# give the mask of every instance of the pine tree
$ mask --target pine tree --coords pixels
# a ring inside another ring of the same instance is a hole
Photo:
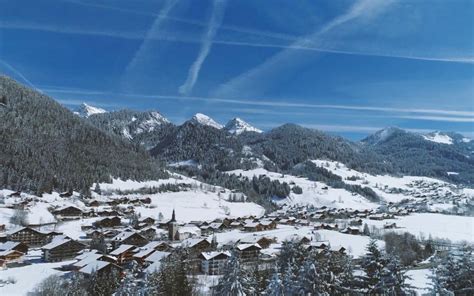
[[[328,295],[327,288],[322,277],[318,272],[314,263],[311,259],[307,259],[301,267],[298,273],[296,284],[297,288],[297,295]]]
[[[282,281],[281,281],[279,276],[277,270],[275,270],[267,287],[265,291],[265,295],[268,296],[284,296],[284,287]]]
[[[217,295],[236,296],[244,296],[253,294],[253,289],[249,283],[249,279],[245,273],[241,268],[240,263],[238,256],[234,253],[228,261],[225,267],[223,277],[219,281],[216,290]]]
[[[397,295],[410,295],[412,292],[411,288],[406,281],[408,277],[402,267],[398,259],[393,256],[389,256],[386,260],[385,267],[382,269],[379,282],[376,284],[372,290],[372,292],[376,294]]]
[[[365,278],[363,280],[365,288],[370,290],[380,281],[381,277],[381,273],[383,268],[381,251],[378,248],[376,239],[371,239],[367,247],[367,252],[362,261],[362,266],[364,270],[365,274]]]
[[[139,273],[139,268],[138,264],[134,261],[132,261],[129,266],[127,272],[120,285],[115,293],[115,296],[123,296],[136,295],[138,296],[143,295],[144,291],[138,286],[137,281],[137,277]]]

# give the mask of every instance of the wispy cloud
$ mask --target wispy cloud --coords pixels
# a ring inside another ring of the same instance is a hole
[[[226,97],[240,94],[243,89],[248,90],[253,90],[258,87],[265,87],[263,80],[268,79],[273,73],[280,72],[285,72],[285,68],[290,65],[291,61],[298,57],[293,50],[287,49],[283,49],[282,51],[269,58],[265,62],[246,72],[234,78],[220,86],[213,92],[213,95]],[[305,47],[312,44],[318,44],[322,36],[356,19],[364,18],[368,19],[378,14],[386,9],[390,5],[392,1],[360,0],[354,4],[343,14],[337,17],[309,36],[301,38],[291,44],[290,47]],[[353,23],[351,29],[354,29],[355,25]]]
[[[212,43],[220,45],[265,48],[275,48],[284,50],[305,51],[337,54],[382,57],[439,62],[460,63],[474,64],[474,56],[437,55],[429,56],[421,54],[403,54],[380,52],[371,50],[367,51],[355,50],[344,50],[325,44],[318,45],[308,41],[304,44],[294,44],[298,37],[282,34],[229,26],[221,26],[220,30],[229,30],[259,37],[266,39],[270,39],[272,41],[247,41],[245,35],[241,35],[239,39],[226,37],[214,38]],[[171,42],[190,43],[202,43],[202,39],[196,36],[183,36],[175,32],[162,32],[161,34],[154,36],[147,35],[147,31],[131,31],[108,29],[90,28],[78,27],[67,25],[60,25],[20,21],[0,22],[0,28],[6,29],[42,31],[63,34],[101,36],[111,38],[134,40],[142,40],[146,38],[150,41],[159,40]],[[153,15],[159,18],[176,20],[162,13]],[[189,20],[190,24],[202,26],[202,22]],[[184,18],[179,21],[185,22]]]
[[[29,86],[34,89],[40,92],[43,92],[38,88],[17,69],[10,64],[5,61],[1,60],[0,61],[0,65],[1,65],[12,73],[16,76],[17,76],[22,80]]]
[[[222,21],[224,14],[227,0],[214,0],[213,5],[212,15],[211,15],[207,29],[203,37],[201,47],[198,56],[189,69],[187,78],[183,85],[180,85],[179,92],[186,95],[191,92],[197,80],[202,66],[211,49],[213,39],[216,34],[219,27]]]
[[[51,87],[42,89],[48,93],[65,93],[89,95],[110,96],[118,96],[138,98],[145,98],[163,100],[200,101],[212,103],[232,104],[239,105],[281,108],[285,108],[318,109],[328,109],[339,110],[358,111],[379,112],[392,113],[391,117],[411,119],[408,116],[410,116],[414,119],[421,118],[421,116],[436,118],[436,115],[442,115],[437,117],[442,121],[446,121],[451,117],[442,117],[445,116],[454,116],[452,120],[456,120],[456,116],[462,118],[463,117],[470,119],[474,116],[474,111],[441,109],[423,108],[397,107],[389,107],[362,105],[326,104],[297,103],[294,99],[279,100],[268,98],[255,98],[246,100],[211,97],[189,96],[168,95],[154,94],[146,94],[122,92],[112,92],[93,90],[56,88]],[[255,113],[259,110],[253,109],[245,109],[250,113]],[[408,114],[425,114],[418,116],[412,116]]]
[[[470,116],[471,117],[462,117],[442,116],[425,116],[421,115],[411,116],[401,115],[397,117],[400,118],[405,119],[422,120],[427,121],[456,122],[461,122],[470,123],[468,122],[474,123],[474,117]]]
[[[177,4],[178,0],[167,0],[164,5],[160,12],[156,17],[150,28],[146,34],[144,38],[142,43],[137,51],[128,64],[125,70],[124,75],[126,77],[133,71],[142,64],[147,56],[151,51],[151,43],[155,36],[158,36],[160,29],[168,14],[176,4]]]

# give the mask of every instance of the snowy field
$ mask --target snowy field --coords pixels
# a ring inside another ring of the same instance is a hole
[[[415,270],[409,270],[406,275],[410,277],[410,278],[407,283],[414,287],[415,291],[416,291],[417,295],[424,295],[429,294],[431,287],[431,281],[429,277],[431,275],[431,271],[428,269],[419,269]]]
[[[372,175],[347,168],[344,164],[335,161],[319,160],[313,160],[312,162],[318,166],[322,167],[341,177],[345,183],[352,184],[356,184],[365,187],[370,187],[381,197],[388,202],[398,202],[407,198],[407,196],[399,193],[388,193],[380,189],[385,187],[392,188],[396,188],[406,190],[417,190],[409,186],[410,183],[423,181],[424,183],[441,185],[441,187],[435,190],[437,193],[442,194],[449,192],[454,193],[451,189],[452,184],[432,178],[415,176],[408,176],[398,177],[387,175]],[[471,197],[474,198],[474,193],[472,189],[460,189],[459,192]],[[347,180],[347,178],[356,176],[358,180]]]
[[[235,170],[226,172],[229,174],[241,175],[245,177],[251,178],[255,176],[265,175],[271,179],[290,184],[294,184],[302,188],[303,192],[302,194],[296,194],[291,191],[289,198],[278,202],[295,205],[305,205],[326,206],[336,208],[369,209],[376,208],[378,205],[369,201],[362,196],[358,194],[353,195],[353,193],[343,189],[332,188],[321,182],[316,182],[303,178],[290,175],[281,175],[283,174],[268,171],[262,168],[250,170]],[[327,187],[327,189],[322,188]]]
[[[55,269],[67,264],[74,262],[72,261],[62,261],[64,262],[50,263],[43,263],[33,262],[33,264],[15,268],[10,268],[2,270],[0,268],[0,280],[7,280],[11,279],[15,281],[13,284],[0,284],[0,295],[8,296],[25,295],[33,290],[42,281],[49,276],[56,274],[63,274],[63,272]],[[34,250],[29,252],[28,256],[26,256],[25,260],[40,261],[41,251],[37,250]]]
[[[416,236],[423,235],[426,239],[430,235],[434,238],[448,239],[454,242],[459,242],[466,241],[474,244],[474,217],[459,216],[427,213],[416,213],[406,216],[399,217],[396,219],[391,219],[380,221],[366,219],[363,221],[369,225],[374,225],[379,228],[383,228],[384,223],[391,223],[395,222],[399,228],[395,231],[408,232]]]

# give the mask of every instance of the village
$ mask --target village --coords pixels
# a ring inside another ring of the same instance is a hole
[[[209,279],[221,277],[232,255],[238,256],[243,269],[250,270],[256,268],[262,271],[272,271],[276,266],[283,244],[288,241],[295,242],[323,257],[338,254],[350,256],[356,265],[366,251],[366,247],[371,239],[376,239],[379,247],[384,248],[383,234],[391,232],[409,232],[423,240],[432,240],[432,247],[441,250],[465,243],[472,244],[473,238],[468,226],[472,219],[464,216],[473,199],[465,189],[425,180],[408,180],[404,186],[373,186],[387,201],[378,204],[362,203],[352,209],[349,199],[357,198],[349,192],[344,200],[335,196],[341,192],[325,185],[306,185],[307,181],[295,177],[285,176],[291,186],[302,186],[304,195],[334,196],[333,202],[325,205],[297,203],[299,195],[293,194],[287,203],[276,202],[277,209],[266,213],[258,205],[241,201],[242,194],[202,183],[197,185],[195,180],[183,177],[177,179],[184,184],[178,192],[144,193],[142,187],[151,185],[117,181],[112,184],[101,184],[102,190],[94,190],[88,199],[76,192],[52,193],[40,197],[20,192],[3,190],[0,211],[0,252],[0,289],[14,286],[16,281],[22,281],[20,273],[31,268],[45,268],[49,274],[92,276],[112,273],[123,277],[137,268],[142,279],[155,272],[177,252],[183,255],[188,276],[205,277],[203,290],[210,290],[215,282]],[[451,209],[455,203],[460,205],[456,214]],[[320,186],[315,193],[309,186]],[[452,230],[458,228],[467,230],[461,233]],[[418,229],[428,229],[422,234]],[[12,273],[15,279],[9,279]]]

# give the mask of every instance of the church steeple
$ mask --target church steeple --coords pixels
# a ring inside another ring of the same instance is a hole
[[[176,221],[175,211],[173,208],[172,217],[168,224],[168,237],[170,241],[172,241],[179,240],[178,229],[178,224]]]
[[[175,210],[173,208],[172,217],[170,221],[171,222],[176,222],[175,214]]]

